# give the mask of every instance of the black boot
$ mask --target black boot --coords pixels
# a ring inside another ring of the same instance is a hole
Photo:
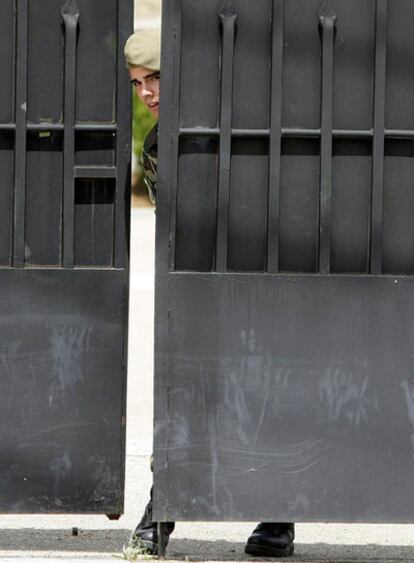
[[[280,557],[284,557],[292,555],[294,551],[294,523],[259,523],[247,541],[245,548],[245,553],[251,555],[257,556]]]
[[[152,489],[151,487],[150,500],[146,507],[142,518],[131,536],[130,545],[139,548],[145,549],[147,554],[152,555],[158,555],[158,532],[157,523],[152,520]],[[165,531],[165,546],[167,546],[170,534],[172,533],[175,527],[175,522],[167,522],[164,527]]]

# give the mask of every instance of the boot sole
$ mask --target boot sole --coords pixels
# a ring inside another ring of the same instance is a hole
[[[257,556],[272,557],[286,557],[290,556],[294,554],[294,544],[284,549],[273,548],[267,545],[254,544],[250,545],[248,544],[245,548],[245,553],[249,555]]]

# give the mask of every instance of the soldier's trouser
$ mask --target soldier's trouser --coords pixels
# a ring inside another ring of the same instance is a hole
[[[156,531],[157,523],[153,521],[153,512],[152,508],[153,504],[153,487],[151,487],[150,494],[150,499],[145,509],[141,520],[134,531],[134,535],[141,531],[153,529]],[[172,533],[175,527],[175,522],[169,522],[165,524],[165,530],[168,535]],[[150,468],[153,473],[153,455],[151,455],[150,462]]]

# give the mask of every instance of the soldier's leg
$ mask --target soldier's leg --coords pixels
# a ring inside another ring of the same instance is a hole
[[[141,520],[135,529],[131,537],[130,544],[145,548],[149,555],[158,555],[158,523],[153,521],[153,489],[151,486],[150,495],[150,499],[145,509]],[[175,522],[166,522],[163,527],[164,532],[163,543],[164,548],[167,546],[170,534],[172,533],[175,527]],[[151,456],[151,471],[153,471],[153,460]]]
[[[158,555],[158,531],[157,522],[153,522],[152,511],[152,487],[150,493],[150,498],[140,522],[135,529],[131,537],[131,544],[134,545],[144,547],[150,555]],[[175,522],[167,522],[164,526],[164,546],[168,544],[169,537],[175,527]]]

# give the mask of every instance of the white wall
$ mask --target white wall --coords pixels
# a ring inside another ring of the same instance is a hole
[[[161,0],[135,0],[135,21],[134,23],[135,29],[140,29],[148,27],[154,27],[160,24],[161,12]]]

